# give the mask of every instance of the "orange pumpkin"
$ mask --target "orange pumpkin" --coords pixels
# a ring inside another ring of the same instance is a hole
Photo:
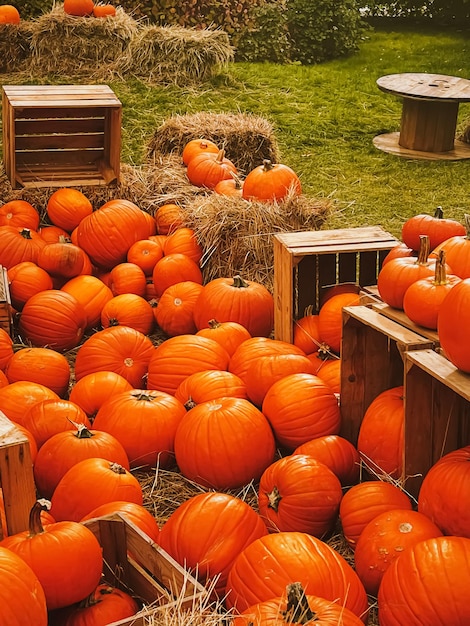
[[[101,323],[104,329],[113,326],[122,325],[130,327],[146,335],[150,334],[154,326],[154,313],[151,304],[143,297],[139,295],[131,293],[125,293],[112,297],[103,307],[101,313]]]
[[[93,14],[94,4],[93,0],[64,0],[64,12],[69,15],[83,17]]]
[[[61,290],[73,296],[82,306],[85,312],[87,329],[96,328],[100,323],[102,310],[106,303],[113,298],[112,290],[101,280],[95,276],[83,274],[72,278],[61,286]]]
[[[0,6],[0,24],[20,24],[20,15],[17,9],[12,5],[7,5]]]
[[[174,203],[168,203],[160,206],[157,210],[154,217],[156,223],[157,233],[160,235],[168,235],[184,225],[184,212],[182,208]]]
[[[221,370],[204,370],[190,375],[182,381],[176,390],[174,396],[188,409],[202,402],[226,396],[243,398],[247,399],[246,386],[240,378],[230,372]]]
[[[212,190],[220,180],[231,179],[231,172],[237,173],[237,169],[233,162],[226,158],[224,149],[222,149],[216,154],[208,152],[203,152],[191,159],[188,164],[187,171],[187,175],[190,182],[194,185],[200,187],[206,187]]]
[[[60,188],[51,195],[47,203],[46,210],[48,217],[52,224],[61,228],[70,233],[77,227],[82,219],[93,212],[93,207],[89,199],[83,193],[76,189],[70,188]]]
[[[11,303],[19,312],[30,297],[41,291],[53,288],[53,281],[49,273],[32,261],[24,261],[9,269],[7,273],[9,282]]]
[[[360,475],[360,458],[359,453],[353,444],[346,439],[338,435],[327,435],[312,439],[299,446],[294,450],[293,454],[307,454],[328,466],[335,474],[339,479],[343,486],[348,487],[357,483]]]
[[[194,312],[198,298],[203,288],[201,284],[191,281],[182,281],[168,287],[162,294],[153,310],[153,314],[158,325],[162,329],[164,333],[171,337],[178,335],[195,333],[197,329],[194,322]]]
[[[342,293],[336,293],[326,300],[319,310],[318,319],[318,328],[321,342],[326,344],[333,351],[338,355],[341,349],[342,329],[342,311],[344,307],[358,305],[360,302],[360,297],[358,293],[352,292],[346,292]]]
[[[24,415],[28,409],[37,403],[47,399],[51,399],[60,400],[59,396],[48,387],[39,383],[27,381],[18,381],[1,388],[0,389],[0,403],[1,409],[10,420],[23,426]]]
[[[127,262],[135,264],[140,267],[146,276],[151,276],[156,263],[163,257],[163,248],[159,243],[150,239],[143,239],[145,240],[140,240],[131,245],[127,254]]]
[[[182,156],[182,160],[184,165],[188,165],[189,162],[193,157],[198,155],[203,152],[207,152],[215,154],[219,153],[219,148],[213,141],[206,139],[201,138],[201,139],[196,138],[191,140],[186,143],[183,149]]]
[[[30,407],[23,416],[20,423],[30,431],[36,442],[38,449],[51,437],[56,433],[68,430],[75,430],[78,424],[82,424],[91,429],[91,424],[89,418],[80,407],[69,400],[57,399],[58,400],[51,399],[39,402]]]
[[[99,371],[84,376],[74,384],[70,392],[69,399],[83,409],[91,420],[95,415],[103,403],[114,395],[122,391],[130,390],[134,387],[122,376],[114,372],[108,371]]]
[[[93,9],[93,16],[99,18],[104,18],[110,16],[116,16],[116,9],[113,5],[109,4],[96,4]]]
[[[0,328],[0,369],[4,370],[8,363],[14,352],[13,341],[9,334],[2,328]]]
[[[7,225],[28,228],[32,230],[37,230],[39,226],[40,218],[39,212],[28,202],[23,200],[13,200],[0,207],[0,226]],[[0,6],[0,10],[5,7]]]
[[[220,322],[215,319],[209,320],[207,328],[203,328],[197,331],[195,335],[204,336],[213,339],[225,348],[225,349],[231,357],[237,348],[245,341],[251,338],[249,331],[243,326],[235,322],[225,321],[227,322]]]
[[[147,279],[145,274],[141,267],[134,263],[127,262],[117,263],[111,270],[108,279],[108,286],[111,290],[114,296],[122,294],[133,294],[144,297],[145,296]]]
[[[13,354],[6,367],[5,372],[10,383],[18,381],[31,381],[39,383],[48,387],[56,393],[59,397],[64,397],[68,389],[71,372],[70,364],[66,357],[62,354],[49,348],[37,347],[24,347]]]
[[[184,254],[199,264],[203,254],[203,250],[196,237],[195,231],[192,229],[184,227],[180,227],[168,235],[164,242],[163,250],[164,255],[177,254]]]
[[[288,166],[281,164],[273,164],[269,159],[265,159],[262,164],[249,172],[244,181],[242,193],[243,198],[248,200],[271,201],[278,201],[283,199],[290,193],[298,197],[302,192],[300,180],[296,173]]]
[[[203,275],[198,263],[186,255],[179,253],[174,253],[163,256],[161,260],[157,262],[152,273],[152,278],[156,294],[159,298],[167,288],[180,282],[189,281],[203,285]]]

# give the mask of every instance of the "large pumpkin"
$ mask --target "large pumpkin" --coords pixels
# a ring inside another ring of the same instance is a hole
[[[302,190],[300,180],[296,173],[289,167],[280,163],[273,164],[269,159],[265,159],[262,165],[255,168],[248,173],[244,181],[242,193],[243,198],[248,200],[271,201],[278,201],[283,199],[290,193],[296,196],[300,195]]]
[[[445,353],[447,358],[459,369],[470,374],[470,357],[468,347],[468,343],[470,340],[470,278],[466,278],[462,280],[451,289],[440,306],[437,318],[437,328],[440,344]]]
[[[190,409],[182,419],[177,429],[175,439],[175,455],[177,464],[182,474],[189,479],[201,485],[220,490],[239,488],[253,480],[258,480],[263,472],[273,460],[275,451],[275,442],[269,423],[261,412],[250,402],[242,398],[224,397],[201,403]]]
[[[15,265],[24,261],[31,261],[36,263],[39,252],[46,244],[46,242],[37,231],[28,228],[6,225],[0,227],[0,264],[9,269]]]
[[[40,221],[40,216],[38,211],[27,201],[18,199],[10,201],[0,206],[0,226],[7,225],[26,228],[37,231]],[[3,5],[0,9],[6,9]]]
[[[119,263],[126,261],[128,251],[132,244],[141,239],[145,239],[148,235],[149,228],[148,223],[143,211],[133,202],[122,199],[115,199],[107,202],[95,211],[81,220],[76,230],[77,244],[86,251],[94,264],[101,268],[110,269]]]
[[[91,424],[86,414],[80,407],[69,400],[61,399],[46,399],[31,406],[23,415],[20,424],[28,429],[34,438],[39,449],[50,437],[57,433],[67,430],[74,430],[80,424],[90,428]]]
[[[46,211],[50,221],[55,225],[70,233],[77,227],[82,219],[93,212],[93,207],[89,199],[83,193],[76,189],[72,188],[60,188],[51,194],[47,202]],[[81,0],[84,4],[87,0]]]
[[[456,220],[444,218],[442,207],[438,206],[433,215],[423,214],[417,214],[407,219],[402,226],[402,240],[405,245],[413,250],[418,251],[420,246],[420,235],[429,235],[431,251],[446,240],[452,237],[465,235],[465,228],[461,223]]]
[[[30,626],[34,624],[38,626],[48,626],[48,615],[45,595],[42,586],[33,570],[23,559],[7,548],[0,546],[0,601],[2,608],[0,615],[0,626]]]
[[[156,467],[167,468],[173,460],[174,439],[177,428],[186,412],[184,406],[170,394],[153,390],[141,390],[135,389],[131,391],[124,391],[105,402],[98,411],[93,422],[94,428],[110,433],[120,442],[126,451],[131,467],[151,469]]]
[[[71,368],[68,359],[62,354],[49,348],[34,347],[30,348],[24,347],[13,354],[6,367],[5,372],[10,383],[20,381],[31,381],[44,385],[52,390],[59,396],[64,397],[68,391],[69,383],[71,375]]]
[[[266,393],[261,409],[271,425],[277,441],[280,445],[291,451],[300,445],[316,437],[339,433],[341,418],[337,399],[330,387],[315,375],[306,373],[299,373],[286,376],[273,384]]]
[[[231,178],[231,172],[237,174],[237,168],[225,155],[225,150],[222,149],[216,154],[209,152],[201,152],[193,157],[188,163],[187,168],[187,175],[190,182],[194,185],[200,187],[206,187],[210,189],[214,188],[216,184],[222,180]]]
[[[48,609],[51,610],[67,606],[84,599],[99,584],[103,566],[101,546],[93,533],[83,525],[72,521],[65,521],[43,525],[41,521],[41,511],[45,504],[38,500],[31,510],[29,525],[29,529],[5,538],[0,542],[0,546],[7,548],[23,559],[36,574],[44,591]]]
[[[81,303],[73,295],[57,289],[52,289],[39,292],[31,297],[25,304],[21,313],[19,324],[20,333],[35,346],[43,347],[47,346],[59,351],[64,351],[76,347],[83,337],[87,323],[86,313]]]
[[[112,291],[103,281],[96,277],[91,275],[83,274],[70,279],[66,283],[61,286],[61,290],[75,297],[82,305],[85,311],[86,317],[86,329],[98,328],[100,323],[101,312],[106,303],[113,297]]]
[[[433,465],[424,477],[418,496],[418,510],[429,517],[447,535],[457,535],[470,538],[470,511],[467,505],[470,497],[470,445],[448,453]]]
[[[209,492],[192,496],[177,507],[162,527],[159,540],[161,547],[182,566],[190,569],[205,584],[214,580],[215,591],[221,599],[224,596],[228,573],[235,559],[242,550],[254,540],[267,534],[266,527],[258,514],[243,500],[230,494],[218,492]]]
[[[122,376],[115,372],[103,370],[85,375],[79,380],[75,382],[70,392],[69,399],[81,407],[90,418],[94,418],[98,410],[105,401],[121,391],[127,391],[133,388],[131,384]]]
[[[342,493],[341,482],[327,466],[308,455],[297,454],[281,458],[266,468],[260,479],[258,491],[258,510],[270,532],[285,531],[302,531],[321,538],[332,529],[337,519]]]
[[[59,396],[48,387],[42,384],[28,381],[17,381],[0,388],[0,403],[1,409],[10,420],[21,425],[24,419],[24,415],[30,407],[37,403],[47,399],[59,400]]]
[[[466,626],[470,623],[470,605],[468,601],[468,590],[470,586],[470,539],[456,536],[444,536],[421,541],[406,551],[392,563],[383,576],[378,595],[378,615],[381,626]]]
[[[335,601],[347,608],[367,622],[368,601],[364,587],[353,569],[342,556],[325,542],[306,533],[298,532],[279,532],[270,534],[255,540],[236,557],[228,577],[226,604],[241,612],[259,602],[281,596],[287,585],[293,581],[300,582],[306,594],[313,592],[326,600]]]
[[[338,435],[327,435],[312,439],[299,446],[294,450],[293,454],[305,454],[309,455],[328,466],[337,476],[344,487],[350,487],[358,482],[360,474],[360,458],[359,453],[354,445],[348,440]]]
[[[48,272],[40,267],[35,263],[31,261],[23,261],[10,268],[7,273],[8,277],[10,293],[11,303],[16,310],[21,311],[27,300],[33,295],[41,291],[53,288],[53,282],[52,278]]]
[[[253,281],[245,280],[238,275],[233,278],[224,277],[213,279],[206,284],[199,298],[194,316],[196,327],[200,329],[209,326],[210,320],[215,319],[221,322],[226,321],[233,321],[239,323],[247,329],[251,336],[262,336],[267,337],[272,333],[274,317],[274,302],[273,297],[263,284]]]

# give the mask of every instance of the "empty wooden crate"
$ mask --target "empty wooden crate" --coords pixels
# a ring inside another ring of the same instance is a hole
[[[26,187],[52,187],[114,184],[119,180],[120,172],[122,105],[108,85],[4,85],[2,97],[3,145],[4,168],[13,188]]]
[[[329,287],[346,283],[362,288],[376,285],[378,273],[384,258],[393,247],[399,243],[397,239],[378,226],[370,227],[316,231],[307,231],[276,234],[274,240],[274,324],[275,339],[291,342],[293,338],[293,325],[295,320],[303,316],[308,306],[313,313],[318,313],[325,290]]]

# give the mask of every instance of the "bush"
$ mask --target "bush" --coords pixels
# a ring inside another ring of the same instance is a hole
[[[20,13],[20,17],[25,20],[34,18],[39,16],[51,10],[52,0],[9,0],[8,3],[13,5],[17,8]]]
[[[236,49],[235,58],[238,61],[256,62],[267,61],[277,63],[285,63],[290,60],[290,44],[287,23],[287,0],[271,0],[253,9],[253,21],[252,25],[243,29],[237,36],[232,38],[232,42]]]
[[[464,21],[470,21],[470,0],[440,0],[395,0],[391,2],[367,2],[367,8],[366,15],[373,17],[410,18],[430,20],[440,23],[447,24],[454,22],[459,25]]]
[[[344,56],[357,50],[360,39],[367,25],[361,16],[356,0],[318,0],[314,2],[310,0],[288,0],[287,7],[288,28],[292,47],[291,56],[292,60],[305,64],[313,64]]]

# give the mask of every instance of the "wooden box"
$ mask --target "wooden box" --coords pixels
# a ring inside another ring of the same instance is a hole
[[[439,349],[440,343],[437,331],[429,329],[412,322],[403,310],[397,309],[390,306],[383,302],[375,302],[371,304],[373,309],[392,320],[393,320],[412,331],[426,338],[432,342],[435,349]]]
[[[343,308],[343,333],[341,349],[341,378],[340,397],[342,421],[341,434],[356,446],[359,430],[366,410],[372,401],[381,393],[390,388],[403,385],[405,372],[404,356],[409,352],[433,348],[433,342],[390,319],[368,306],[351,306]]]
[[[304,315],[307,309],[317,314],[320,309],[323,295],[328,288],[337,285],[350,285],[358,288],[365,288],[376,285],[378,273],[385,257],[392,248],[399,243],[397,239],[378,226],[370,227],[317,231],[309,231],[275,234],[274,239],[274,334],[276,339],[292,342],[294,321]]]
[[[0,410],[0,518],[6,526],[7,535],[11,535],[28,529],[29,523],[29,513],[36,499],[36,491],[33,472],[33,467],[28,439],[20,429],[15,425]],[[3,538],[4,532],[3,526],[0,524],[0,538]]]
[[[406,479],[405,488],[416,497],[424,476],[433,464],[447,453],[470,444],[470,375],[459,370],[446,358],[433,349],[406,352],[404,385],[405,401],[405,423],[404,472]]]
[[[11,336],[12,332],[12,319],[11,302],[7,270],[4,266],[0,265],[0,327]]]
[[[89,185],[107,185],[117,183],[120,173],[122,106],[112,90],[107,85],[26,85],[22,86],[4,85],[2,97],[3,149],[4,168],[13,188],[26,187],[55,187]]]
[[[114,622],[112,626],[142,626],[146,624],[145,615],[176,600],[179,606],[189,608],[198,602],[203,600],[207,594],[205,587],[186,571],[159,546],[155,543],[132,522],[122,514],[117,513],[109,516],[91,519],[83,522],[96,536],[103,550],[103,570],[104,580],[109,584],[120,588],[134,596],[143,603],[145,608],[134,617]]]

